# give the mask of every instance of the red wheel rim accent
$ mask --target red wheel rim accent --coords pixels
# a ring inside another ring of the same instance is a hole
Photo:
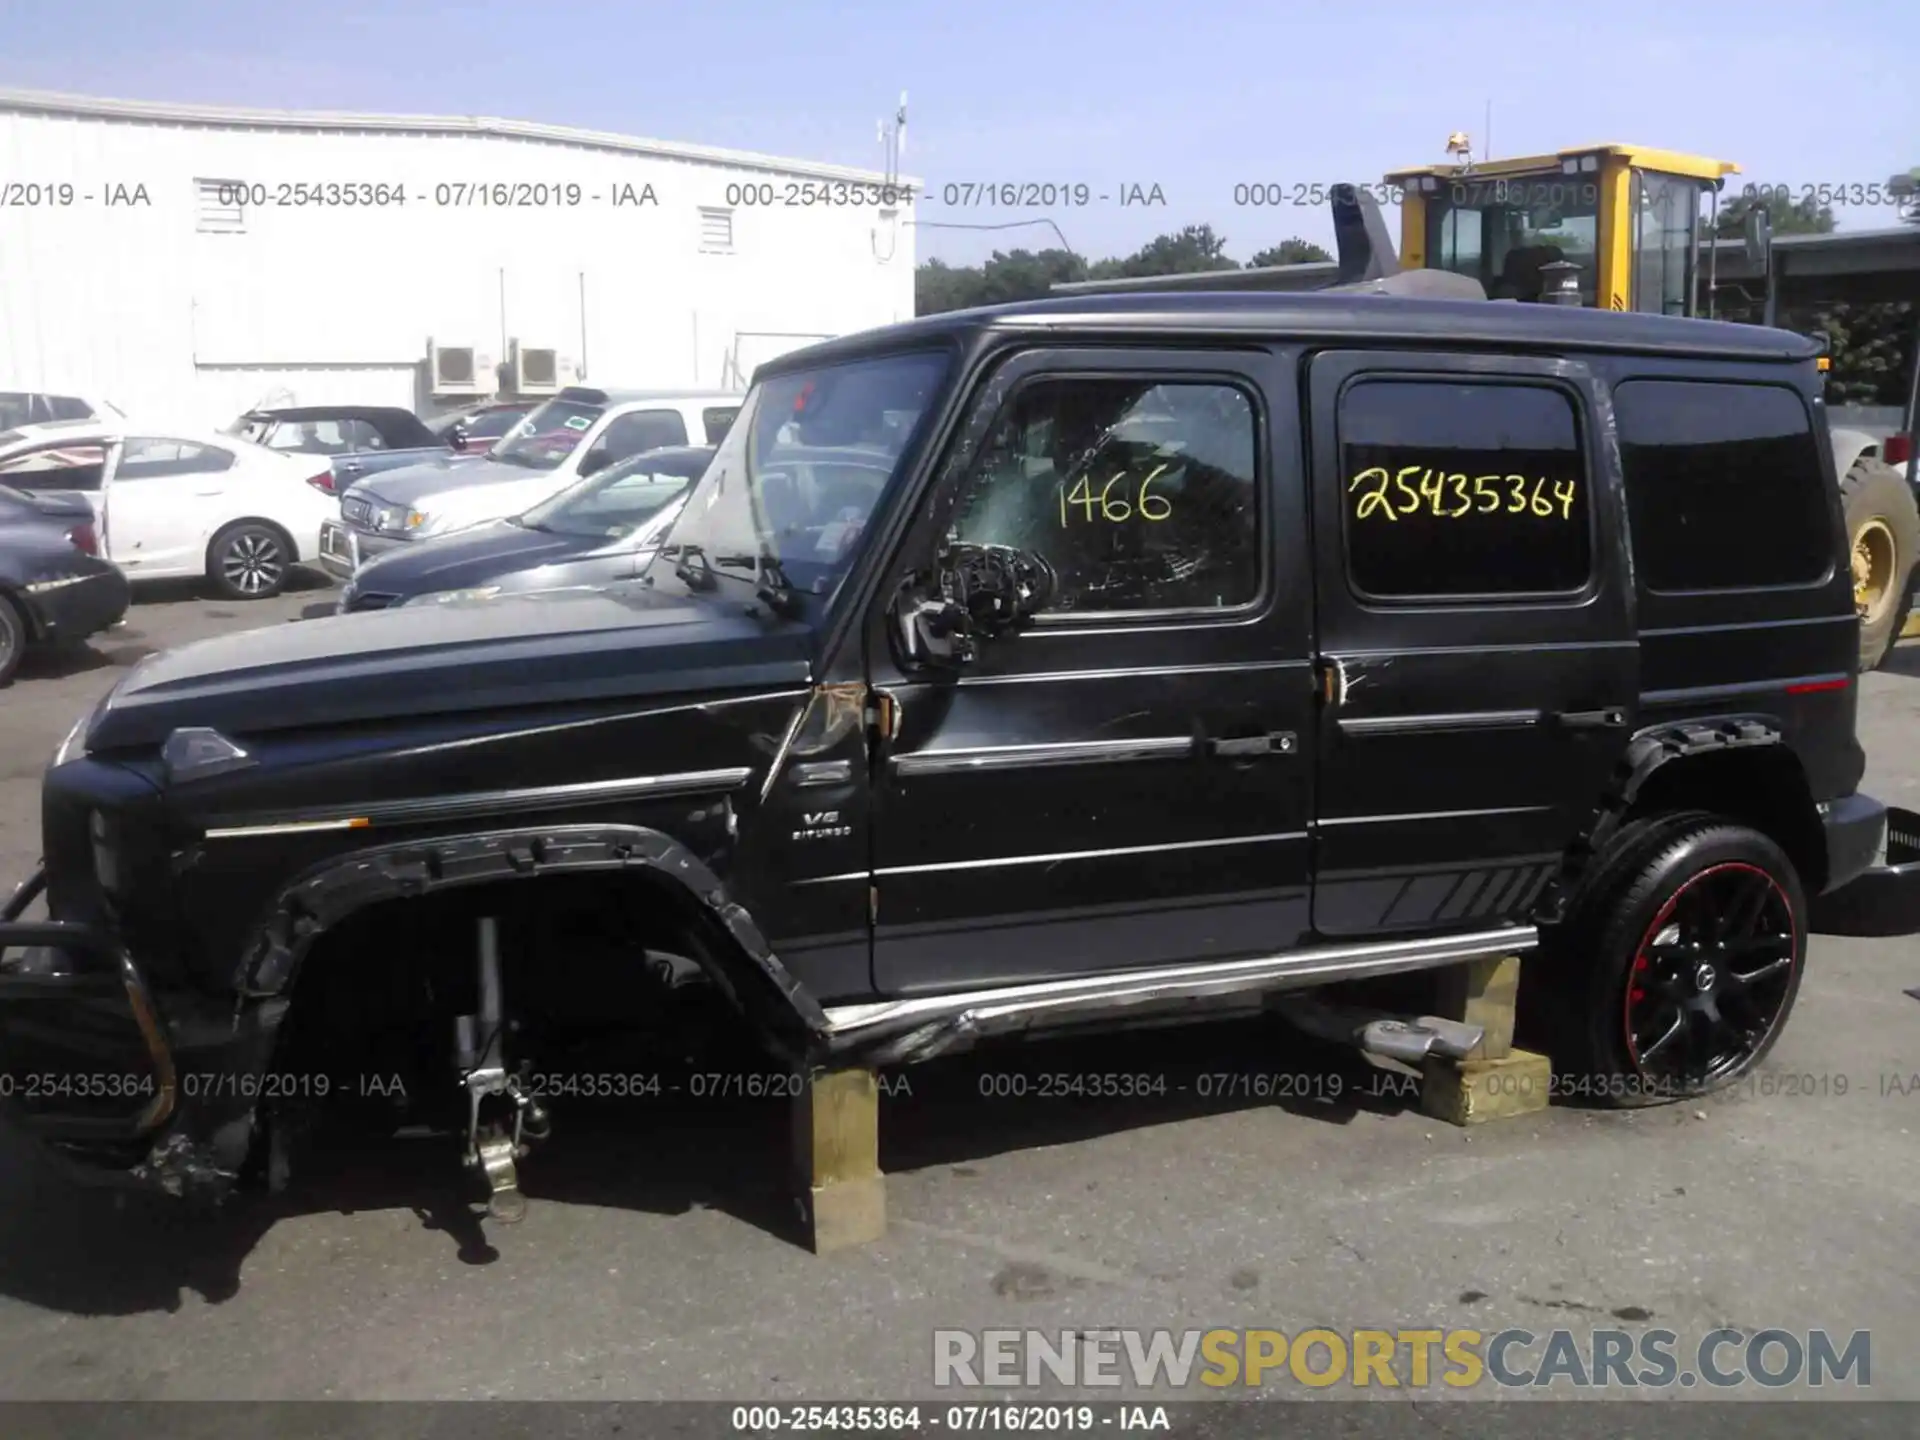
[[[1629,1060],[1643,1080],[1677,1094],[1701,1093],[1743,1069],[1777,1031],[1801,956],[1798,920],[1784,887],[1766,870],[1742,861],[1710,866],[1687,879],[1662,906],[1637,945],[1624,985],[1623,1034]]]

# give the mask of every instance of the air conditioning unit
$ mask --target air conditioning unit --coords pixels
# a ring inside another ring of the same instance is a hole
[[[528,347],[517,339],[510,342],[509,357],[511,389],[518,394],[554,394],[572,380],[570,360],[553,349]]]
[[[494,394],[499,386],[493,359],[470,346],[443,346],[429,340],[428,359],[432,393],[436,396],[485,396]]]

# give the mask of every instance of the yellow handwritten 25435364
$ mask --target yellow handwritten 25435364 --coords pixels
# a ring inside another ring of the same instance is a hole
[[[1350,479],[1349,493],[1356,496],[1353,511],[1355,519],[1382,518],[1390,521],[1420,513],[1448,520],[1475,515],[1528,515],[1544,519],[1569,520],[1577,492],[1577,481],[1567,479],[1549,482],[1546,477],[1490,474],[1471,476],[1413,464],[1391,473],[1386,467],[1371,467]]]
[[[1069,524],[1069,506],[1080,507],[1082,523],[1103,520],[1112,523],[1121,523],[1133,518],[1149,521],[1166,520],[1173,512],[1172,502],[1166,497],[1150,493],[1153,482],[1169,467],[1161,463],[1141,481],[1136,489],[1125,483],[1130,479],[1125,471],[1117,473],[1098,490],[1094,489],[1090,477],[1083,476],[1070,492],[1064,483],[1058,486],[1060,522],[1064,528]]]

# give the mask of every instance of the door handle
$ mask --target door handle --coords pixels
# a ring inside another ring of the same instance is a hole
[[[1618,708],[1604,708],[1594,710],[1549,712],[1547,717],[1552,724],[1560,728],[1572,730],[1605,729],[1622,728],[1626,723],[1626,713]]]
[[[1221,758],[1251,758],[1273,754],[1291,754],[1297,749],[1297,736],[1292,732],[1273,732],[1254,736],[1212,738],[1207,743],[1208,753]]]

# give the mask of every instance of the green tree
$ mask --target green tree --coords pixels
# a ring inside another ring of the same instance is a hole
[[[1330,261],[1335,258],[1322,247],[1299,237],[1290,237],[1276,245],[1258,252],[1247,263],[1247,268],[1260,268]]]
[[[1805,324],[1790,327],[1827,334],[1831,363],[1824,392],[1829,403],[1877,405],[1904,403],[1906,379],[1913,363],[1914,305],[1904,302],[1833,302],[1809,313]]]
[[[1005,252],[997,251],[980,267],[954,267],[936,259],[922,263],[916,270],[916,314],[925,315],[1046,296],[1052,284],[1088,279],[1088,267],[1082,258],[1063,249],[1051,248],[1037,252],[1021,249]]]
[[[1224,254],[1226,239],[1215,234],[1210,225],[1188,225],[1175,233],[1158,236],[1133,254],[1123,259],[1098,262],[1090,268],[1090,278],[1131,278],[1240,268],[1239,264]]]
[[[1742,194],[1720,205],[1714,232],[1720,238],[1739,238],[1744,232],[1748,216],[1757,204],[1767,203],[1771,231],[1774,235],[1828,233],[1835,229],[1836,221],[1830,206],[1816,204],[1811,196],[1796,202],[1766,201],[1764,196]]]
[[[1903,222],[1920,224],[1920,165],[1891,177],[1886,188],[1896,201],[1900,218]]]

